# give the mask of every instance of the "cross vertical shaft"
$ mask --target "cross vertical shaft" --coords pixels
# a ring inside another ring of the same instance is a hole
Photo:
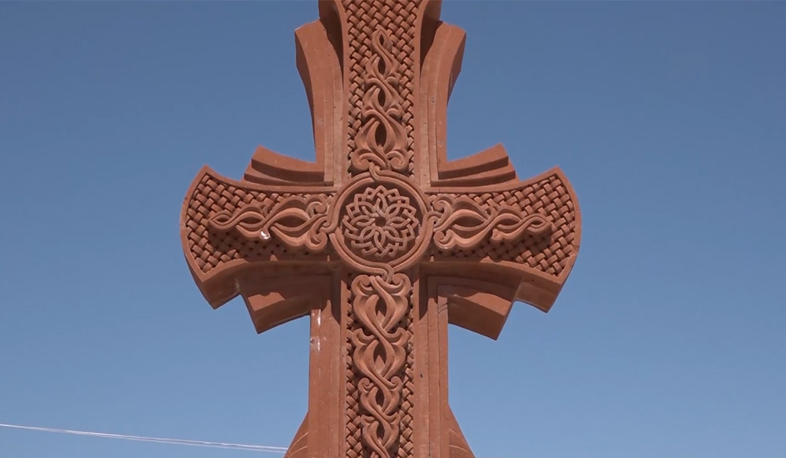
[[[351,457],[404,458],[413,455],[413,409],[418,409],[414,360],[416,323],[413,302],[418,296],[415,291],[419,286],[418,270],[415,266],[392,268],[389,263],[401,258],[420,254],[416,243],[423,212],[409,203],[422,198],[414,187],[409,195],[396,185],[403,180],[415,186],[414,174],[417,152],[415,147],[416,99],[419,75],[420,27],[425,15],[438,13],[438,2],[426,12],[427,1],[418,0],[365,2],[340,0],[323,9],[323,17],[333,16],[343,33],[344,86],[347,90],[347,169],[349,181],[367,180],[363,193],[356,194],[342,221],[348,241],[346,247],[353,256],[355,271],[349,275],[351,297],[346,305],[347,361],[346,455]]]

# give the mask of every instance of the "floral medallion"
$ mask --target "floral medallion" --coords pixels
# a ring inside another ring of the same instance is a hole
[[[381,273],[402,270],[418,260],[425,250],[431,237],[431,224],[426,223],[427,208],[421,192],[406,178],[394,172],[376,171],[360,175],[353,180],[337,195],[330,224],[335,227],[330,236],[339,255],[350,265],[361,271]]]
[[[355,194],[352,201],[347,207],[341,224],[344,235],[352,251],[366,258],[383,261],[395,258],[405,252],[415,241],[420,223],[417,209],[412,206],[410,197],[401,194],[397,188],[388,188],[383,185],[368,187]]]

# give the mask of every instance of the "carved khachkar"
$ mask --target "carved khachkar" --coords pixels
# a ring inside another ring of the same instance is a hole
[[[186,259],[199,288],[214,308],[239,295],[244,298],[258,333],[301,316],[311,316],[310,407],[286,457],[349,458],[456,458],[473,457],[447,402],[447,328],[448,322],[496,339],[516,299],[549,311],[576,260],[580,236],[580,216],[574,192],[559,168],[521,182],[500,145],[464,159],[447,161],[445,123],[447,102],[460,68],[465,38],[462,29],[438,21],[440,2],[423,0],[334,0],[319,2],[320,19],[296,30],[297,63],[310,102],[316,151],[315,164],[297,160],[258,147],[241,181],[229,180],[204,167],[190,187],[182,210],[181,231]]]

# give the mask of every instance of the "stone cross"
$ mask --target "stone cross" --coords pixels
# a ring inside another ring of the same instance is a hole
[[[548,312],[575,262],[580,238],[580,215],[573,189],[558,168],[520,182],[501,144],[461,160],[446,159],[446,106],[461,66],[465,37],[462,29],[439,21],[440,2],[424,0],[320,0],[319,19],[296,30],[297,64],[311,107],[316,162],[301,161],[258,147],[241,181],[225,178],[205,166],[188,189],[181,216],[181,237],[187,263],[201,292],[215,309],[238,295],[243,297],[258,333],[305,315],[311,322],[309,408],[285,458],[473,458],[448,403],[447,327],[450,323],[496,339],[516,299]]]

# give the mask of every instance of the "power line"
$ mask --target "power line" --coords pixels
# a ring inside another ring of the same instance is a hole
[[[96,432],[29,426],[0,423],[0,427],[13,429],[75,435],[124,440],[179,445],[239,450],[262,452],[283,454],[287,451],[286,447],[271,446],[218,442],[193,440],[152,437],[115,434]]]
[[[283,454],[289,449],[285,447],[258,445],[218,442],[167,438],[127,435],[86,431],[51,428],[0,423],[0,428],[34,431],[104,438],[142,442],[157,443],[175,445],[183,445],[200,447],[250,451],[270,453]]]

